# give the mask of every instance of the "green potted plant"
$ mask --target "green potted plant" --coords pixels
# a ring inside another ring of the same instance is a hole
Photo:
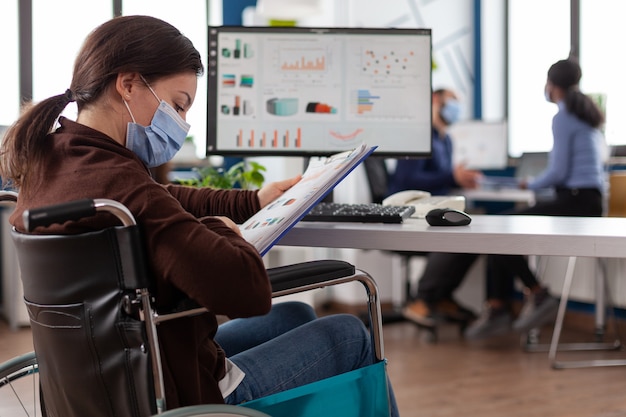
[[[207,187],[223,189],[239,188],[244,189],[254,189],[261,188],[265,179],[263,173],[267,169],[262,165],[253,161],[241,161],[226,170],[209,166],[200,168],[193,168],[193,171],[197,174],[197,178],[182,179],[177,182],[184,185],[199,187]]]

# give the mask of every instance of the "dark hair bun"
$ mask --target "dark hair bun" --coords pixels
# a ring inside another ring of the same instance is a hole
[[[551,66],[548,72],[548,80],[557,86],[566,90],[578,84],[582,74],[581,69],[578,63],[570,58],[565,60],[560,60]]]

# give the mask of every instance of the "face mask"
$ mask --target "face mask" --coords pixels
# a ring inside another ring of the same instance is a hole
[[[550,92],[547,88],[545,89],[544,90],[544,94],[546,101],[551,102],[552,102],[551,98],[550,97]]]
[[[137,124],[127,102],[123,100],[130,114],[133,122],[128,122],[126,142],[126,147],[131,150],[149,167],[155,167],[163,164],[171,160],[176,153],[181,147],[187,136],[190,126],[167,102],[160,100],[154,91],[144,79],[144,81],[154,96],[160,103],[155,113],[149,126],[144,126]]]
[[[459,120],[461,111],[460,103],[456,100],[452,99],[448,99],[440,110],[440,114],[443,120],[446,124],[451,125],[455,123]]]

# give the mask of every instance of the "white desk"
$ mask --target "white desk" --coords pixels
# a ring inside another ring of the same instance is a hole
[[[592,218],[508,215],[472,215],[472,222],[469,226],[449,227],[431,227],[422,219],[410,219],[402,224],[388,224],[300,222],[281,239],[279,245],[343,248],[443,252],[563,256],[569,257],[569,261],[561,301],[549,352],[550,359],[554,368],[570,367],[626,365],[626,360],[569,361],[569,363],[557,361],[556,356],[559,345],[559,339],[574,268],[576,257],[613,258],[626,258],[626,218],[614,218],[602,217]],[[612,344],[595,344],[591,347],[582,347],[576,349],[604,349]]]
[[[605,217],[589,218],[544,216],[493,215],[473,215],[471,224],[467,226],[453,227],[431,227],[423,219],[410,219],[401,224],[335,223],[321,222],[300,222],[279,241],[278,245],[293,246],[442,252],[477,253],[620,258],[626,258],[626,218],[609,218]]]
[[[521,203],[527,205],[533,205],[535,202],[535,195],[534,191],[528,190],[504,188],[498,189],[481,189],[461,190],[456,193],[464,196],[468,202],[482,201],[493,202],[504,202]]]

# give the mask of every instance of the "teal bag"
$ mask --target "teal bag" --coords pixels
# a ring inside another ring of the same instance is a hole
[[[319,381],[299,387],[241,404],[244,407],[254,409],[274,417],[389,417],[389,402],[386,369],[386,360],[372,365]]]

